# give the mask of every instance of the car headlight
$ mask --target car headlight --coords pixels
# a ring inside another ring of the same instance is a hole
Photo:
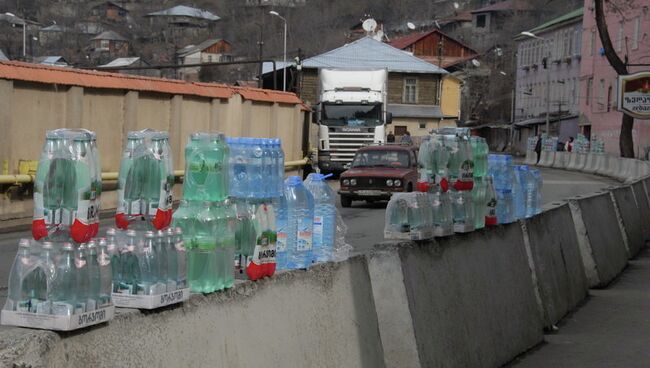
[[[393,186],[393,181],[392,179],[388,179],[387,181],[386,179],[386,185],[390,187]]]
[[[350,185],[350,181],[347,179],[345,179],[341,182],[343,182],[343,185],[347,186]]]
[[[396,187],[400,187],[402,184],[401,180],[396,179],[395,181],[394,179],[394,186]]]
[[[350,183],[352,186],[356,186],[357,184],[357,180],[355,179],[350,179]]]

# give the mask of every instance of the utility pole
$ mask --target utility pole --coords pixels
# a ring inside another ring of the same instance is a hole
[[[261,24],[257,23],[255,24],[260,28],[260,32],[258,44],[259,45],[258,58],[260,62],[258,69],[258,86],[259,88],[263,88],[263,55],[263,44],[264,46],[263,37],[263,27]]]

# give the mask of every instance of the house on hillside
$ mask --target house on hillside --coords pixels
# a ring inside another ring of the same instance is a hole
[[[190,45],[180,49],[177,53],[178,64],[191,64],[217,62],[226,62],[233,61],[232,50],[232,46],[228,41],[221,39],[209,39],[197,45]],[[198,75],[200,71],[200,67],[180,68],[181,79],[188,80],[198,80]]]
[[[104,63],[117,57],[126,57],[130,52],[130,44],[127,39],[113,31],[105,31],[91,39],[89,48],[91,60],[94,63]]]
[[[505,0],[496,2],[487,6],[471,11],[473,28],[472,37],[472,43],[481,53],[493,47],[499,43],[499,39],[502,35],[504,31],[509,31],[515,23],[532,16],[538,18],[543,11],[532,6],[529,1],[513,0]]]
[[[352,68],[369,69],[386,68],[388,72],[387,93],[388,102],[387,109],[393,116],[393,126],[389,128],[397,135],[401,135],[407,130],[414,136],[421,136],[427,134],[429,130],[445,126],[456,126],[456,118],[446,118],[441,109],[441,78],[449,73],[439,67],[370,37],[365,37],[358,40],[316,56],[303,60],[301,64],[300,78],[286,78],[290,82],[288,90],[298,90],[300,96],[308,104],[316,104],[319,99],[319,68],[337,68],[348,69]],[[264,73],[264,86],[269,89],[272,85],[272,72]],[[280,80],[278,86],[282,87],[282,64],[276,64],[280,67],[275,76]],[[286,66],[292,69],[288,74],[295,75],[295,66]]]
[[[33,60],[34,63],[39,64],[54,66],[68,66],[70,65],[66,59],[64,57],[60,56],[40,56],[38,57],[34,57]]]
[[[68,30],[65,27],[55,24],[39,29],[38,34],[38,41],[41,46],[44,46],[50,44],[55,44],[61,42],[63,38],[64,32]]]
[[[354,24],[349,30],[346,36],[349,43],[350,42],[361,38],[366,37],[367,33],[363,28],[363,21]],[[375,32],[384,32],[384,21],[375,19],[377,23],[376,27]]]
[[[514,146],[521,152],[525,152],[528,137],[536,135],[545,131],[546,113],[549,107],[550,135],[559,137],[561,141],[565,141],[571,136],[575,137],[578,132],[578,122],[580,94],[579,95],[580,79],[583,8],[579,8],[536,27],[528,31],[545,40],[533,39],[519,35],[515,38],[517,45],[516,93],[514,114],[515,128]],[[547,102],[547,88],[550,88],[550,100]],[[550,73],[550,86],[547,82],[547,73]]]
[[[123,58],[117,58],[106,64],[100,65],[96,67],[100,70],[105,70],[109,72],[113,72],[122,74],[137,75],[147,76],[154,77],[161,77],[161,71],[156,69],[139,69],[117,70],[110,68],[129,67],[143,67],[151,65],[140,57],[125,57]]]
[[[107,1],[96,5],[90,8],[90,19],[94,21],[100,21],[121,22],[126,21],[129,14],[129,12],[124,6],[112,1]]]
[[[150,25],[158,28],[165,33],[166,37],[175,39],[179,41],[185,37],[198,37],[213,33],[215,24],[221,18],[210,11],[182,5],[178,5],[173,7],[145,15],[150,21]]]

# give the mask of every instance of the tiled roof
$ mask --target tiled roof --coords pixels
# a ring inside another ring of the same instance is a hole
[[[147,16],[181,16],[201,19],[213,21],[216,21],[220,19],[220,17],[206,10],[191,7],[182,5],[178,5],[164,10],[147,14]]]
[[[204,41],[197,45],[193,45],[187,46],[183,48],[178,51],[178,56],[180,57],[184,57],[199,51],[202,51],[223,40],[219,38],[220,39],[209,39]]]
[[[384,68],[391,72],[446,74],[445,70],[422,60],[403,51],[369,37],[365,37],[358,40],[322,54],[304,60],[302,64],[303,68],[361,68],[365,69],[376,68]]]
[[[247,87],[237,87],[213,83],[190,83],[185,81],[102,72],[57,67],[12,61],[2,61],[0,65],[0,79],[17,80],[38,83],[68,85],[90,88],[130,90],[146,92],[152,92],[228,99],[234,94],[239,94],[245,99],[254,101],[300,105],[302,109],[308,109],[298,97],[293,93],[260,89]]]
[[[474,10],[471,12],[472,14],[476,13],[495,12],[513,10],[534,10],[535,8],[526,2],[519,0],[505,0],[487,6],[479,9]]]

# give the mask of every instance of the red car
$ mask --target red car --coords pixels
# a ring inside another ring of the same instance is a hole
[[[368,202],[373,202],[379,200],[389,200],[392,194],[396,192],[412,192],[417,182],[418,175],[417,148],[413,146],[384,145],[363,147],[358,150],[349,169],[340,175],[340,188],[339,193],[342,207],[350,207],[353,200],[364,200]]]

